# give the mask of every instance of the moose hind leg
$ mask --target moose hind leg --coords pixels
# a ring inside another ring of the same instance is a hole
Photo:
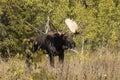
[[[30,67],[32,65],[33,59],[30,54],[26,54],[26,61],[27,67]]]

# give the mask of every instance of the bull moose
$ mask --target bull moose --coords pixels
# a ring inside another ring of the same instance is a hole
[[[62,63],[63,63],[64,59],[64,54],[65,50],[70,49],[70,50],[76,47],[75,43],[71,36],[69,35],[67,34],[69,33],[64,32],[66,33],[62,33],[58,31],[57,32],[53,31],[48,32],[47,34],[36,36],[38,37],[27,39],[28,43],[31,43],[32,41],[32,46],[31,50],[33,53],[39,51],[37,50],[41,49],[46,51],[46,54],[48,54],[50,59],[50,64],[53,68],[54,66],[54,56],[59,56],[59,62]],[[74,21],[70,19],[66,19],[65,22],[67,26],[70,30],[70,31],[75,34],[77,33],[78,35],[77,28],[78,30],[78,26],[75,21]],[[28,53],[26,56],[26,59],[27,57],[26,61],[29,62],[30,55]],[[48,15],[48,20],[47,24],[50,25],[48,24],[49,22],[49,17]],[[51,27],[47,26],[45,27],[49,28]],[[76,52],[75,49],[73,52],[77,53]]]
[[[46,52],[47,55],[48,53],[50,60],[50,64],[53,68],[54,66],[54,56],[59,56],[59,62],[62,63],[63,63],[64,59],[64,52],[65,50],[75,48],[75,46],[76,46],[74,41],[73,41],[72,37],[68,36],[67,33],[63,33],[59,34],[61,33],[50,31],[52,32],[50,32],[47,34],[42,35],[35,37],[37,38],[32,39],[28,39],[29,42],[32,42],[32,46],[33,46],[31,50],[32,52],[36,52],[40,49],[47,51]],[[29,54],[28,54],[26,55],[27,59],[28,61],[30,56]]]

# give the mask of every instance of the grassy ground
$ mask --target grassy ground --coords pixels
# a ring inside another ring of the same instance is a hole
[[[19,60],[20,55],[18,55],[15,57],[8,60],[8,62],[4,62],[0,57],[0,80],[120,80],[120,53],[116,54],[105,54],[105,53],[100,55],[96,53],[94,54],[83,54],[85,55],[79,54],[76,55],[72,54],[68,54],[68,52],[65,56],[65,61],[63,65],[60,65],[58,62],[58,57],[55,57],[55,68],[51,68],[49,63],[49,59],[48,57],[44,55],[42,58],[41,62],[37,62],[37,60],[35,64],[37,65],[32,65],[31,68],[28,68],[25,63],[25,60],[21,58]]]

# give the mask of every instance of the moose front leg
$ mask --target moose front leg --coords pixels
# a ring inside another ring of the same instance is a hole
[[[62,63],[64,62],[64,53],[60,54],[59,55],[59,62]]]
[[[53,68],[54,66],[54,55],[50,54],[49,56],[50,58],[50,64]]]

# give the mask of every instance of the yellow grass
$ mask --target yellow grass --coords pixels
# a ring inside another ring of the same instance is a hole
[[[63,65],[59,64],[58,61],[58,57],[55,57],[55,68],[50,67],[49,60],[49,58],[48,57],[44,55],[42,58],[41,62],[36,62],[30,67],[32,68],[28,68],[25,63],[25,60],[21,58],[15,57],[10,59],[6,62],[2,61],[1,57],[0,60],[0,80],[120,80],[120,53],[116,54],[102,54],[100,55],[96,53],[94,54],[87,54],[81,55],[83,54],[78,54],[76,55],[67,53],[65,56],[65,61]]]

